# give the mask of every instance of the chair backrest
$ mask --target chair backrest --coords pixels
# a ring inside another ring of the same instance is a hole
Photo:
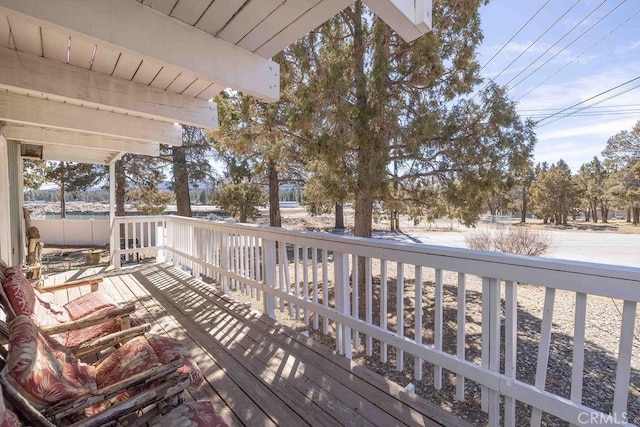
[[[97,387],[95,380],[95,368],[78,360],[70,351],[40,331],[32,321],[27,316],[18,316],[9,323],[9,352],[6,362],[5,370],[7,379],[30,404],[39,409],[95,391]]]
[[[8,266],[1,258],[0,261],[0,283],[4,282],[7,276],[7,272]]]
[[[36,296],[34,290],[28,281],[24,276],[21,271],[12,271],[9,268],[9,274],[2,284],[2,288],[10,306],[13,310],[14,316],[12,317],[23,315],[30,316],[34,313],[36,301]]]

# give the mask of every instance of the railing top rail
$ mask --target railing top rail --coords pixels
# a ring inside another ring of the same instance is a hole
[[[431,267],[447,270],[532,284],[536,284],[579,292],[635,301],[640,301],[640,268],[517,255],[438,246],[416,243],[410,243],[337,235],[330,233],[293,230],[250,224],[234,224],[174,216],[162,216],[168,221],[195,224],[199,227],[231,233],[247,235],[299,245],[381,259]]]

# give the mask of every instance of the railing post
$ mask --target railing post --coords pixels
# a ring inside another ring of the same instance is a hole
[[[220,233],[220,262],[222,269],[226,271],[230,271],[229,247],[229,243],[230,235],[226,233]],[[230,292],[230,280],[227,274],[223,273],[222,277],[222,281],[223,293],[227,296]]]
[[[264,265],[265,271],[263,284],[274,289],[276,285],[277,264],[276,266],[276,241],[263,239],[264,251],[265,249],[264,258]],[[275,319],[275,295],[265,292],[263,302],[263,312],[269,316]]]
[[[349,270],[348,272],[349,263],[348,254],[334,252],[334,273],[336,300],[336,309],[342,314],[346,316],[351,316],[351,312],[350,297],[351,293],[349,283]],[[351,340],[351,328],[343,324],[338,323],[337,328],[337,342],[338,352],[351,359],[352,355]],[[358,268],[354,264],[354,271]],[[354,298],[358,297],[356,294]]]
[[[111,264],[116,268],[120,268],[121,264],[120,253],[119,254],[121,236],[120,235],[120,221],[115,218],[111,222],[111,237],[110,254]]]

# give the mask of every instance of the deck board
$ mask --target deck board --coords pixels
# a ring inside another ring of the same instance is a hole
[[[149,264],[107,272],[101,288],[121,302],[137,301],[136,314],[152,323],[152,333],[172,336],[185,344],[203,372],[206,381],[198,389],[190,392],[189,400],[210,400],[229,425],[266,426],[336,425],[381,426],[399,425],[450,426],[465,426],[469,424],[414,394],[287,327],[217,292],[214,287],[197,280],[176,268],[166,264]]]

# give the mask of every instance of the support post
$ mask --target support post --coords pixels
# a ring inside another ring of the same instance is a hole
[[[336,307],[338,311],[346,316],[351,316],[350,305],[351,290],[349,284],[349,258],[348,254],[334,252],[334,278],[336,289]],[[350,360],[352,356],[351,337],[351,328],[343,324],[339,324],[337,328],[338,337],[337,338],[337,345],[339,353],[344,355]],[[354,272],[357,267],[354,263]],[[355,293],[354,298],[358,297]]]
[[[276,257],[276,242],[272,240],[263,240],[265,251],[264,259],[265,261],[265,266],[264,285],[272,288],[276,288],[276,276],[277,272]],[[265,292],[263,302],[263,312],[270,317],[275,319],[275,296]]]
[[[115,219],[116,190],[115,185],[115,160],[112,160],[109,164],[109,192],[110,204],[109,213],[110,235],[110,264],[116,268],[120,268],[120,259],[116,255],[117,248],[116,245],[119,245],[119,240],[116,236]]]
[[[11,261],[11,246],[10,207],[8,162],[7,141],[2,134],[5,127],[4,122],[0,122],[0,258],[9,264]]]

